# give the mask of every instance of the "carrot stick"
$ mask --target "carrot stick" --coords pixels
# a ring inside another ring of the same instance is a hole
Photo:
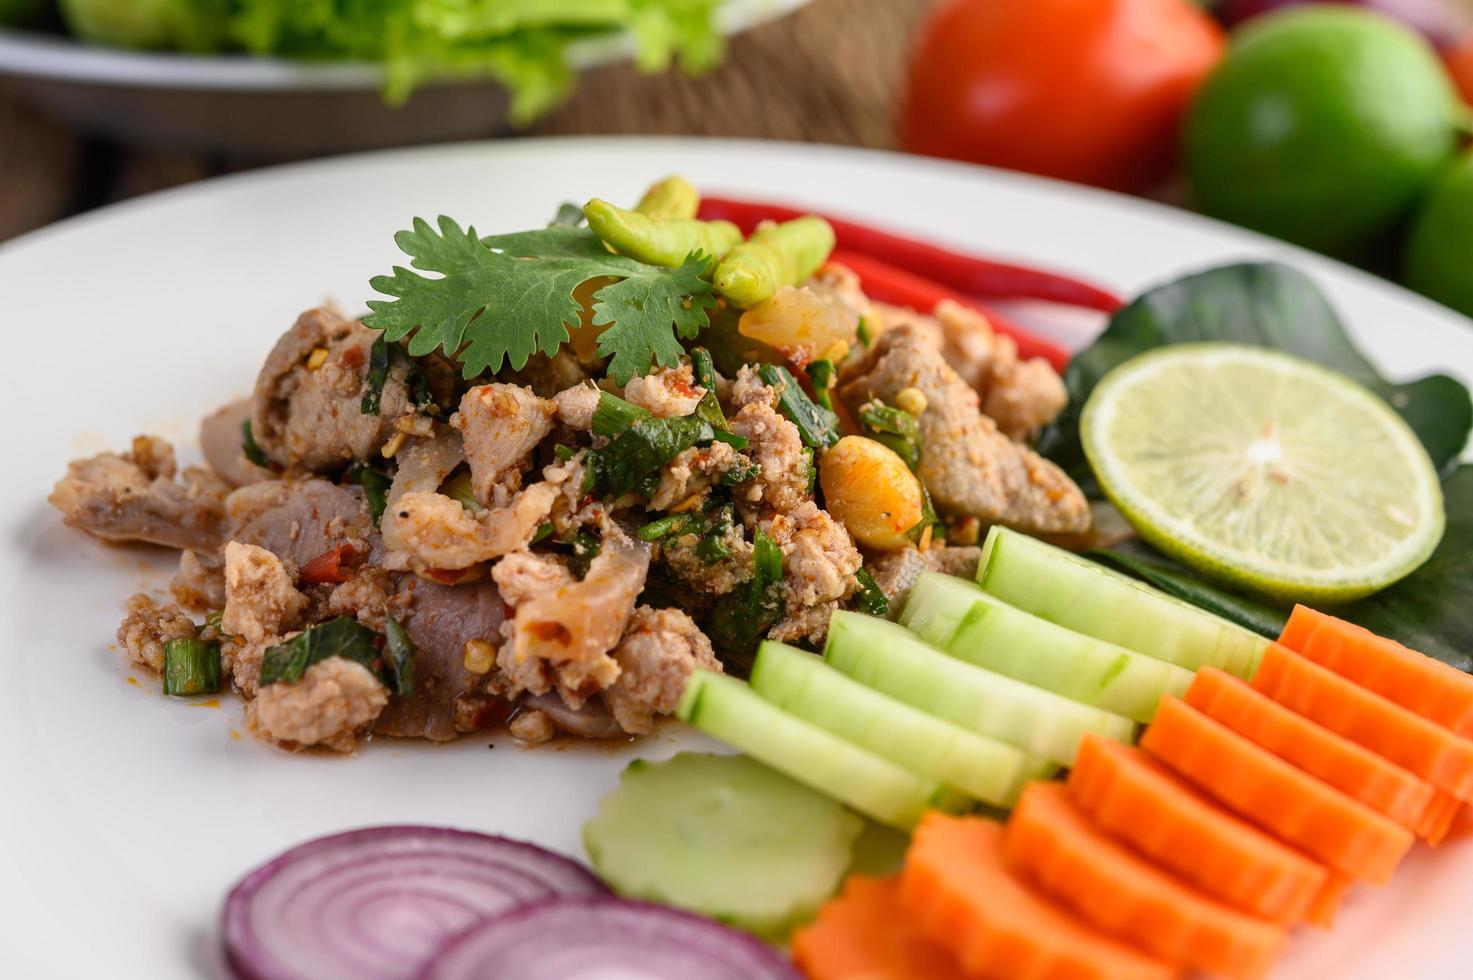
[[[1323,867],[1308,857],[1227,812],[1140,751],[1093,735],[1086,736],[1067,782],[1071,797],[1099,826],[1213,898],[1254,915],[1285,925],[1302,921],[1328,875]]]
[[[1331,928],[1344,900],[1355,883],[1351,878],[1336,874],[1331,874],[1311,905],[1306,921],[1313,925],[1326,929]]]
[[[1418,828],[1418,834],[1432,846],[1437,846],[1446,839],[1458,815],[1464,804],[1455,798],[1439,791],[1429,805]]]
[[[1280,645],[1268,645],[1252,682],[1252,686],[1291,710],[1379,754],[1463,802],[1473,801],[1473,743]]]
[[[1279,642],[1324,667],[1421,716],[1466,737],[1473,736],[1473,676],[1358,626],[1300,605],[1295,608]]]
[[[1209,899],[1104,833],[1072,802],[1061,784],[1036,782],[1028,786],[1005,827],[1003,853],[1008,864],[1089,923],[1157,957],[1180,966],[1235,977],[1260,977],[1268,970],[1288,939],[1284,929]]]
[[[965,980],[967,976],[947,951],[921,935],[908,919],[899,900],[899,884],[896,878],[878,879],[855,875],[847,880],[840,896],[824,904],[815,920],[792,936],[793,961],[809,980]]]
[[[1088,927],[1013,877],[1002,862],[1002,826],[982,818],[952,817],[933,810],[924,817],[915,832],[901,881],[901,902],[924,934],[951,951],[974,980],[1167,980],[1174,975],[1171,967]]]
[[[1428,783],[1371,751],[1287,709],[1233,676],[1210,666],[1201,668],[1185,695],[1186,703],[1288,762],[1415,832],[1419,830],[1438,791]]]
[[[1372,884],[1385,884],[1415,840],[1411,832],[1251,742],[1171,695],[1166,695],[1140,743],[1144,749],[1239,814],[1256,823],[1340,873]]]

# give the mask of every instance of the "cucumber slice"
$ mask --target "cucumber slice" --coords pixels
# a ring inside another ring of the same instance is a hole
[[[760,698],[745,682],[699,669],[689,679],[677,712],[682,720],[783,773],[846,804],[879,822],[905,829],[913,827],[927,808],[963,809],[967,802],[934,780],[927,780],[786,712]]]
[[[583,843],[599,876],[620,895],[682,907],[780,942],[792,927],[808,919],[835,890],[852,859],[853,848],[865,822],[833,800],[745,756],[681,753],[664,762],[632,761],[621,774],[619,787],[602,799],[598,814],[583,826]]]
[[[922,602],[927,609],[912,619],[921,623],[920,635],[945,633],[945,623],[956,622],[949,638],[938,643],[946,653],[970,663],[1141,722],[1152,720],[1163,692],[1184,696],[1195,674],[1183,668],[1065,628],[1015,608],[961,579],[932,572],[923,574],[912,589],[910,602]]]
[[[897,621],[927,643],[943,649],[950,643],[962,621],[975,603],[987,595],[981,587],[967,580],[950,575],[925,572],[915,582]]]
[[[829,667],[819,657],[780,643],[766,641],[761,645],[750,675],[751,688],[766,700],[795,715],[914,772],[949,785],[988,805],[1007,808],[1013,806],[1026,781],[1052,775],[1053,765],[1002,742],[983,737],[872,690]]]
[[[1056,624],[1192,670],[1209,664],[1244,679],[1250,678],[1270,641],[1234,624],[1102,566],[1044,542],[1000,527],[994,527],[986,538],[976,580],[989,593],[1010,604]]]
[[[946,656],[897,624],[857,613],[838,611],[831,616],[825,661],[860,683],[983,736],[1006,742],[1065,767],[1073,764],[1082,737],[1089,732],[1128,744],[1133,740],[1136,726],[1131,720]]]

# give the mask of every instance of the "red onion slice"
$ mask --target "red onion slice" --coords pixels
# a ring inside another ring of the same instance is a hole
[[[473,926],[444,945],[417,976],[416,980],[612,980],[616,978],[647,980],[799,980],[799,974],[779,954],[752,937],[690,913],[663,906],[609,898],[560,898],[515,910]]]
[[[356,980],[397,980],[412,975],[445,940],[483,918],[562,896],[601,896],[608,892],[595,876],[576,862],[536,846],[494,836],[435,827],[391,826],[352,831],[315,840],[292,849],[248,875],[230,893],[223,912],[222,931],[226,956],[235,974],[244,980],[316,980],[327,977],[352,977]]]

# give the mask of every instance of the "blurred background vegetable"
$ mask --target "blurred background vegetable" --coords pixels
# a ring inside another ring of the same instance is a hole
[[[1186,166],[1194,200],[1206,213],[1342,257],[1366,257],[1408,214],[1455,149],[1462,110],[1446,74],[1429,44],[1410,30],[1386,18],[1341,5],[1317,5],[1278,12],[1253,21],[1236,33],[1228,55],[1202,88],[1192,108],[1185,139]]]
[[[903,143],[911,151],[1012,168],[1122,190],[1144,190],[1166,177],[1174,167],[1179,123],[1196,86],[1221,56],[1222,31],[1205,13],[1183,0],[947,0],[922,29],[913,52],[903,111]]]
[[[1422,205],[1408,239],[1405,257],[1405,278],[1407,285],[1469,316],[1473,316],[1473,152],[1465,154],[1440,177]]]
[[[0,25],[25,25],[35,22],[46,12],[50,5],[50,0],[0,0]]]
[[[1398,20],[1420,32],[1439,45],[1453,43],[1473,32],[1473,4],[1466,0],[1328,0],[1373,11]],[[1327,2],[1327,0],[1222,0],[1214,6],[1226,23],[1233,25],[1278,9]]]
[[[1473,106],[1473,31],[1464,40],[1451,48],[1446,55],[1447,66],[1465,102]]]

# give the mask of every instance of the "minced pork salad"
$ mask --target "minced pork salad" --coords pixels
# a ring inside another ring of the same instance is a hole
[[[168,441],[140,435],[128,450],[74,461],[49,498],[70,525],[107,540],[148,542],[180,550],[171,604],[135,595],[116,636],[133,664],[160,673],[166,694],[236,691],[255,735],[286,747],[350,751],[369,734],[439,740],[506,725],[519,740],[537,744],[561,732],[600,739],[643,735],[674,708],[694,667],[742,672],[762,637],[819,646],[835,609],[885,612],[926,568],[968,574],[978,559],[977,535],[994,523],[1049,536],[1087,531],[1091,514],[1081,490],[1027,444],[1067,403],[1063,382],[1043,359],[1021,360],[1013,343],[968,308],[944,303],[926,314],[869,302],[851,270],[828,260],[834,232],[817,216],[761,226],[747,239],[730,223],[697,221],[695,189],[674,177],[656,184],[633,211],[601,201],[563,209],[549,228],[486,238],[447,219],[416,223],[396,239],[412,263],[372,282],[381,295],[361,321],[327,308],[305,311],[266,354],[250,398],[222,406],[201,423],[202,466],[179,467]]]

